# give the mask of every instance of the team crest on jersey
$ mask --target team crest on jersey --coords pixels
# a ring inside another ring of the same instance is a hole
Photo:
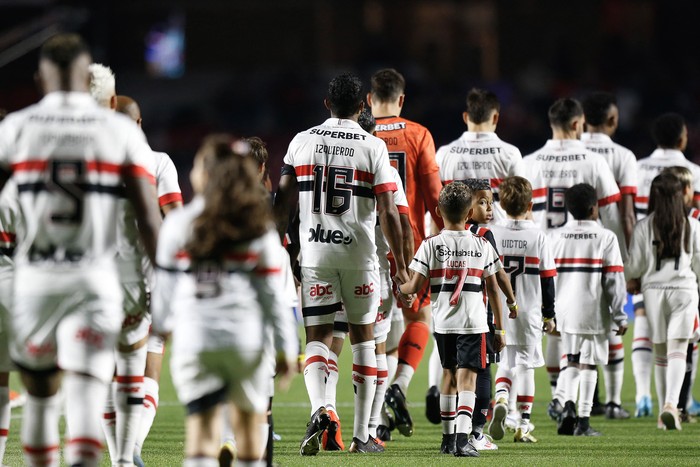
[[[442,262],[446,261],[452,257],[481,257],[482,253],[478,251],[462,250],[451,250],[448,246],[444,245],[435,245],[435,254],[438,261]]]

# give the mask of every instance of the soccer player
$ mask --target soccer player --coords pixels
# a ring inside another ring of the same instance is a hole
[[[13,299],[11,356],[19,368],[22,380],[29,394],[23,415],[22,434],[26,463],[30,465],[58,465],[58,419],[60,412],[58,389],[62,385],[66,403],[67,429],[66,458],[69,465],[96,466],[102,454],[100,417],[114,369],[113,353],[124,314],[115,258],[119,197],[124,193],[132,204],[146,254],[153,260],[160,217],[148,171],[150,150],[142,133],[135,124],[125,117],[100,108],[88,94],[90,54],[81,38],[71,34],[60,34],[49,39],[40,49],[39,78],[45,97],[37,104],[10,115],[0,125],[0,164],[2,168],[1,186],[10,176],[17,183],[19,204],[25,229],[18,242]]]
[[[543,330],[550,335],[554,330],[555,305],[555,293],[554,280],[556,270],[547,235],[530,220],[532,205],[532,187],[526,179],[515,176],[504,179],[500,185],[501,205],[508,218],[491,225],[491,230],[499,245],[503,266],[510,279],[513,291],[517,294],[519,303],[518,316],[515,320],[502,319],[509,340],[499,362],[496,377],[496,402],[489,431],[495,440],[504,437],[504,424],[508,408],[509,391],[517,392],[517,402],[520,420],[514,435],[514,442],[538,442],[531,432],[530,417],[534,401],[535,387],[534,369],[544,365],[542,346]],[[515,376],[515,387],[510,387]]]
[[[479,453],[469,439],[472,429],[472,414],[474,410],[476,396],[475,392],[477,374],[485,371],[487,362],[486,343],[489,329],[482,293],[482,280],[486,281],[486,290],[493,308],[496,328],[495,350],[499,352],[505,343],[505,333],[501,321],[501,306],[495,274],[502,266],[496,252],[488,242],[464,228],[472,205],[471,190],[459,181],[444,187],[441,191],[438,212],[444,221],[445,228],[440,234],[430,237],[423,242],[411,264],[411,268],[415,273],[409,283],[398,286],[402,296],[415,293],[422,289],[424,281],[430,283],[435,334],[444,371],[441,395],[441,411],[443,415],[443,432],[441,453],[459,456],[479,457]]]
[[[158,335],[149,333],[146,345],[146,355],[143,384],[144,388],[143,408],[137,426],[135,414],[133,423],[128,425],[129,436],[135,432],[134,456],[134,463],[139,467],[144,466],[141,456],[142,447],[154,421],[159,399],[159,382],[164,350],[164,339]],[[177,169],[171,159],[165,152],[152,151],[155,159],[155,167],[154,171],[158,200],[162,214],[165,215],[173,209],[182,207],[183,201],[179,185]],[[134,99],[124,95],[116,95],[116,111],[126,115],[130,118],[141,128],[143,121],[139,105]],[[144,280],[151,282],[152,266],[145,261],[143,265],[145,275]],[[115,426],[114,421],[119,417],[115,411],[107,410],[105,420]],[[98,96],[100,87],[93,84],[93,97]],[[109,429],[110,435],[113,430]]]
[[[505,218],[505,214],[499,204],[499,185],[503,179],[514,174],[514,168],[522,158],[520,151],[514,146],[502,141],[495,132],[500,116],[500,103],[494,92],[474,88],[467,94],[466,109],[462,116],[467,128],[460,138],[438,149],[436,156],[436,160],[440,169],[440,177],[443,184],[470,179],[485,179],[489,181],[494,196],[493,220],[497,221]]]
[[[589,95],[583,100],[582,105],[584,111],[586,132],[582,133],[581,139],[586,148],[601,155],[610,166],[621,193],[621,199],[618,205],[622,219],[625,239],[628,245],[636,220],[634,200],[637,189],[636,157],[630,150],[616,143],[611,139],[618,127],[619,113],[615,96],[606,92],[597,92]],[[605,416],[610,419],[629,419],[629,414],[621,405],[621,391],[624,378],[624,347],[621,337],[612,332],[609,337],[609,361],[604,367],[604,375],[606,394]],[[623,257],[627,250],[622,249]]]
[[[628,291],[633,294],[642,291],[656,356],[655,375],[657,383],[657,394],[660,406],[658,426],[670,430],[681,428],[677,406],[686,366],[686,352],[698,311],[698,279],[700,275],[700,232],[698,224],[689,219],[683,198],[682,184],[674,175],[668,173],[659,175],[653,179],[649,195],[648,217],[640,221],[634,230],[625,271]]]
[[[656,118],[652,126],[652,136],[657,146],[656,150],[649,156],[638,161],[638,186],[635,207],[639,219],[646,216],[652,180],[666,167],[681,166],[690,169],[693,175],[693,207],[700,208],[700,167],[686,159],[683,153],[687,146],[688,134],[687,127],[682,116],[675,113],[666,113]],[[636,416],[650,416],[652,412],[651,390],[652,348],[651,332],[643,303],[637,302],[635,306],[635,319],[632,358],[636,389]]]
[[[300,214],[302,310],[306,332],[305,365],[304,376],[311,404],[312,415],[300,447],[301,455],[315,455],[319,449],[319,439],[331,421],[325,406],[326,380],[335,313],[341,308],[341,299],[348,318],[353,356],[353,378],[355,393],[355,415],[351,452],[378,452],[384,449],[369,435],[368,426],[377,376],[377,367],[373,329],[379,304],[380,286],[374,232],[377,215],[397,265],[396,279],[399,284],[409,280],[401,248],[401,229],[399,217],[392,194],[396,189],[390,170],[386,145],[379,139],[365,132],[356,122],[363,108],[362,84],[358,78],[348,73],[333,78],[329,85],[327,97],[324,102],[332,116],[322,124],[300,133],[291,142],[284,160],[284,165],[275,201],[275,215],[281,238],[286,231],[293,196],[298,192]]]
[[[371,77],[371,90],[366,99],[377,122],[376,133],[386,143],[392,164],[399,172],[409,204],[409,211],[416,251],[425,236],[424,220],[426,211],[434,214],[441,187],[435,156],[435,150],[432,134],[423,126],[400,116],[405,102],[405,79],[396,69],[381,69]],[[406,326],[398,346],[398,359],[395,378],[387,391],[386,402],[395,414],[397,428],[405,436],[412,436],[413,422],[406,404],[406,395],[410,381],[422,358],[430,336],[430,293],[427,288],[418,294],[418,298],[411,308],[402,307]],[[388,348],[388,364],[391,373],[393,349]],[[439,226],[443,221],[436,219]]]
[[[277,372],[284,380],[291,376],[297,349],[296,327],[286,302],[282,274],[285,259],[272,225],[268,194],[260,183],[255,161],[246,154],[233,152],[230,138],[214,136],[206,139],[196,156],[191,174],[192,185],[197,197],[187,206],[172,213],[166,219],[159,239],[156,290],[154,294],[153,323],[156,332],[172,332],[172,377],[180,400],[187,408],[185,454],[185,466],[217,467],[221,433],[220,412],[224,402],[229,402],[229,417],[234,427],[240,465],[261,466],[266,464],[260,459],[263,451],[259,426],[266,416],[269,395],[262,389],[268,382],[271,372],[262,362],[268,341],[264,336],[268,327],[273,330]]]
[[[517,174],[529,180],[533,188],[533,218],[543,229],[550,229],[562,226],[568,221],[568,215],[564,202],[564,193],[566,189],[578,183],[588,183],[595,188],[598,198],[600,217],[604,226],[616,233],[620,249],[626,248],[617,203],[620,199],[620,192],[608,164],[597,154],[588,151],[580,140],[585,120],[583,110],[579,102],[575,99],[566,98],[557,100],[549,109],[548,114],[553,139],[548,140],[544,147],[524,158],[522,162],[516,169]],[[553,399],[548,410],[552,418],[556,418],[562,407],[564,401],[563,387],[558,385],[560,370],[565,368],[560,349],[560,338],[549,334],[545,362],[552,386]]]
[[[565,382],[566,400],[558,427],[558,435],[599,436],[599,432],[590,427],[590,416],[597,377],[596,365],[607,363],[609,347],[606,337],[613,328],[620,336],[625,334],[627,327],[627,318],[624,308],[626,299],[623,262],[616,235],[598,224],[599,195],[591,185],[584,183],[569,187],[565,193],[565,207],[573,218],[564,226],[550,232],[552,250],[557,268],[556,285],[556,316],[557,326],[562,335],[563,350],[568,360],[567,368],[560,378]],[[578,394],[578,419],[576,415],[576,402]]]

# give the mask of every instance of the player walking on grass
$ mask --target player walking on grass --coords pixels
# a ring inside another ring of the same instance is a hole
[[[30,465],[58,465],[60,401],[57,392],[62,384],[66,403],[67,431],[66,460],[69,465],[97,466],[102,453],[100,418],[114,370],[113,354],[123,316],[121,291],[114,257],[118,239],[119,198],[125,193],[132,204],[146,254],[153,260],[160,219],[154,191],[150,184],[150,150],[141,131],[128,118],[98,107],[88,93],[90,54],[78,35],[55,35],[43,45],[40,53],[39,76],[45,96],[39,103],[7,117],[0,125],[0,159],[3,173],[2,184],[11,176],[17,185],[21,215],[25,227],[18,242],[13,303],[11,356],[20,369],[22,380],[29,394],[23,415],[22,434],[26,462]]]
[[[413,231],[414,252],[425,237],[424,217],[427,210],[432,216],[437,206],[441,185],[435,160],[435,149],[432,135],[424,126],[400,116],[405,102],[405,78],[393,68],[376,71],[371,80],[371,91],[367,96],[367,101],[377,122],[376,133],[387,145],[392,165],[396,168],[403,182],[409,206],[409,215]],[[413,422],[406,403],[407,390],[413,375],[423,357],[430,335],[430,294],[427,288],[418,294],[418,298],[410,308],[402,305],[405,326],[398,345],[398,362],[393,348],[388,348],[389,376],[393,382],[387,391],[386,403],[394,412],[398,430],[405,436],[411,436],[413,432]],[[400,327],[392,324],[391,334],[403,331]],[[391,335],[387,341],[396,340]],[[396,370],[393,376],[394,363]]]
[[[325,103],[332,116],[322,124],[298,134],[291,143],[287,152],[275,201],[275,213],[279,232],[283,236],[286,231],[293,195],[299,193],[302,291],[302,311],[306,332],[306,340],[304,377],[311,404],[311,418],[300,447],[301,455],[315,455],[319,449],[319,440],[331,421],[325,406],[326,381],[335,314],[343,305],[348,318],[353,354],[353,381],[355,392],[353,441],[350,452],[378,452],[384,449],[369,435],[368,426],[377,376],[377,365],[373,330],[379,305],[380,287],[374,232],[377,216],[397,265],[397,283],[405,283],[408,278],[401,247],[401,229],[399,217],[392,194],[396,189],[390,170],[386,145],[379,139],[365,132],[356,122],[363,108],[362,84],[357,77],[344,73],[330,82]]]
[[[565,402],[558,427],[559,435],[596,436],[601,434],[590,426],[590,417],[597,377],[596,365],[607,363],[609,347],[607,336],[613,328],[619,336],[625,334],[627,327],[627,317],[623,307],[626,301],[622,259],[616,236],[598,224],[598,195],[591,185],[583,183],[568,188],[565,193],[565,209],[574,217],[565,226],[550,231],[551,245],[557,268],[556,285],[556,321],[562,337],[563,350],[567,357],[567,369],[560,378],[564,380]],[[578,398],[578,419],[576,415],[576,402]]]
[[[671,430],[681,428],[677,406],[685,371],[688,341],[692,334],[698,310],[698,279],[700,275],[700,232],[698,223],[689,220],[684,202],[682,184],[674,175],[667,173],[655,177],[651,184],[648,208],[649,216],[638,223],[633,233],[625,274],[628,280],[627,288],[630,293],[643,293],[655,355],[655,376],[657,383],[657,394],[660,406],[659,426]]]
[[[469,440],[472,430],[472,417],[476,397],[475,390],[477,373],[485,371],[487,361],[486,338],[489,330],[482,293],[482,280],[486,281],[486,290],[493,307],[496,330],[495,350],[500,351],[505,343],[505,334],[501,321],[501,305],[495,273],[502,268],[500,259],[488,241],[471,233],[465,226],[470,211],[472,192],[467,186],[457,181],[444,187],[440,194],[438,212],[444,221],[445,227],[438,235],[430,237],[423,242],[411,264],[411,268],[415,273],[408,283],[398,286],[403,296],[418,292],[427,281],[430,285],[435,335],[444,371],[441,393],[441,408],[443,427],[442,453],[460,456],[478,457],[479,453]]]
[[[165,221],[159,241],[157,277],[153,308],[153,328],[160,333],[172,332],[172,378],[180,400],[187,407],[185,454],[185,466],[209,467],[219,465],[218,458],[221,439],[221,406],[229,402],[229,416],[235,429],[239,464],[264,466],[260,425],[265,420],[268,401],[267,392],[260,390],[268,384],[270,371],[262,362],[268,341],[265,336],[268,327],[273,329],[277,373],[286,380],[291,374],[297,350],[295,324],[285,298],[282,270],[286,265],[279,241],[272,224],[268,196],[257,176],[257,166],[249,154],[233,152],[229,137],[214,136],[206,139],[196,156],[191,174],[192,187],[197,195],[185,208],[172,212]]]
[[[489,430],[494,439],[501,439],[504,435],[504,424],[508,409],[509,392],[517,392],[517,403],[520,419],[514,438],[514,442],[538,442],[531,432],[530,418],[535,394],[535,369],[544,365],[542,346],[543,329],[548,334],[554,333],[555,299],[554,279],[557,274],[547,235],[530,220],[532,205],[532,187],[525,178],[515,176],[504,179],[500,185],[501,205],[508,218],[491,225],[491,230],[500,248],[501,260],[511,282],[513,290],[518,296],[518,317],[514,320],[503,320],[508,338],[508,343],[501,356],[496,375],[496,402]]]

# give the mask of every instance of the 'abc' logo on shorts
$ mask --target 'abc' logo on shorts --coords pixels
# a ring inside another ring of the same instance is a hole
[[[332,285],[327,285],[315,284],[311,286],[309,293],[310,297],[321,297],[333,294],[332,293]]]
[[[371,284],[364,284],[360,286],[355,287],[354,291],[354,295],[357,296],[368,296],[373,294],[374,292],[374,287],[373,283],[369,283]]]

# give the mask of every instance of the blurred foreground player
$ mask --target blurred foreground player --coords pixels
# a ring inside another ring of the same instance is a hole
[[[66,460],[69,465],[97,466],[102,454],[100,417],[114,369],[113,352],[123,316],[122,299],[114,256],[117,238],[118,199],[124,192],[133,206],[145,252],[154,261],[160,217],[147,170],[150,150],[141,131],[127,118],[98,107],[88,93],[90,55],[82,39],[76,35],[62,34],[49,39],[40,50],[39,79],[46,95],[39,103],[7,117],[0,125],[0,159],[2,167],[2,186],[10,175],[17,184],[20,209],[25,227],[18,237],[13,309],[11,355],[18,367],[29,396],[23,415],[22,434],[26,463],[30,465],[58,465],[60,403],[57,394],[63,376],[67,424]]]

